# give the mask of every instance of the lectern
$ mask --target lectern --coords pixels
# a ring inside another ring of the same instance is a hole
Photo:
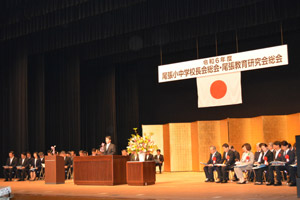
[[[48,184],[64,184],[65,182],[65,175],[64,162],[64,158],[60,156],[54,155],[50,156],[45,156],[45,183]]]
[[[74,157],[73,164],[74,173],[73,175],[74,179],[74,183],[78,185],[113,185],[126,184],[126,163],[129,159],[129,156],[113,155],[104,155],[102,156],[92,156]]]

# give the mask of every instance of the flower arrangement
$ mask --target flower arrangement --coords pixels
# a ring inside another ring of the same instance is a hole
[[[153,140],[151,140],[151,135],[152,137],[153,133],[148,134],[150,135],[144,134],[144,136],[140,136],[137,131],[137,128],[132,129],[134,130],[135,134],[130,135],[132,136],[129,140],[127,148],[128,153],[135,153],[133,152],[140,153],[148,153],[146,152],[153,153],[157,148],[157,146]]]

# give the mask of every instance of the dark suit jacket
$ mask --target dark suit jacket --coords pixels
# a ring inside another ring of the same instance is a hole
[[[273,153],[269,150],[268,150],[265,156],[267,157],[267,162],[269,163],[274,160],[274,158]],[[261,164],[264,164],[265,160],[264,159],[264,152],[261,152],[262,155],[260,161],[257,161]]]
[[[154,158],[152,154],[148,154],[150,155],[145,155],[145,161],[150,161],[154,160]],[[148,156],[148,160],[147,158]]]
[[[294,163],[295,161],[295,153],[293,151],[289,150],[287,154],[289,157],[289,161],[287,161],[287,160],[284,155],[284,158],[283,158],[286,163],[286,167],[287,166]]]
[[[254,162],[259,162],[259,155],[261,155],[261,152],[255,152],[254,157]]]
[[[227,165],[228,166],[233,166],[235,163],[235,156],[233,151],[229,150],[227,154],[228,157],[229,155],[229,161],[226,156],[226,152],[223,152],[223,157],[221,163],[223,163]]]
[[[25,158],[23,164],[22,163],[22,158],[20,158],[18,164],[18,166],[26,167],[24,168],[27,169],[29,168],[29,162],[28,158]]]
[[[33,162],[34,158],[32,157],[30,158],[26,158],[28,159],[29,167],[33,166]]]
[[[46,163],[45,162],[45,156],[44,158],[40,158],[42,164]]]
[[[136,158],[134,154],[133,154],[131,155],[130,156],[130,161],[139,161],[139,155],[136,155]]]
[[[284,156],[283,155],[284,151],[283,150],[279,150],[281,151],[279,152],[277,158],[275,158],[276,154],[276,151],[274,151],[273,156],[273,160],[276,161],[284,161]]]
[[[38,158],[35,164],[35,159],[33,159],[32,165],[34,168],[38,168],[38,171],[41,167],[41,160],[39,159]]]
[[[64,162],[66,167],[67,165],[68,169],[72,164],[71,159],[69,157],[65,157]]]
[[[236,160],[240,160],[240,155],[238,151],[234,151],[234,155]]]
[[[216,161],[215,164],[220,164],[222,162],[221,155],[220,153],[216,151],[214,158],[215,157],[216,157]],[[212,154],[210,154],[210,158],[207,163],[208,164],[213,164],[213,161]]]
[[[18,160],[15,156],[10,164],[10,158],[8,158],[6,162],[6,166],[12,166],[14,169],[16,167],[18,163]]]
[[[160,153],[159,160],[159,161],[164,162],[164,156],[161,154]],[[158,160],[158,155],[155,155],[154,158],[154,160]]]
[[[104,155],[116,155],[116,146],[114,144],[110,143],[110,144],[107,150],[106,151],[106,147],[107,143],[104,147]]]

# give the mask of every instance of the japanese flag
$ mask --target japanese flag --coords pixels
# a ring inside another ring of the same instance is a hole
[[[201,77],[197,78],[198,101],[198,108],[209,107],[222,106],[227,105],[240,104],[242,103],[241,84],[241,72],[235,72],[233,73],[224,74],[218,75]]]

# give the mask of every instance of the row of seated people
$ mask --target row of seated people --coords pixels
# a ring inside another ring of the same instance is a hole
[[[159,149],[156,150],[157,154],[154,156],[148,152],[146,153],[145,157],[145,161],[155,161],[155,165],[159,167],[159,172],[161,173],[162,166],[164,161],[164,157],[161,153],[161,150]],[[138,161],[140,160],[139,156],[135,151],[134,153],[130,155],[130,161]],[[122,153],[122,155],[126,155],[127,152],[124,152],[127,150],[123,150]]]
[[[41,169],[43,163],[45,163],[44,153],[42,152],[36,153],[38,152],[34,152],[32,157],[30,152],[25,153],[25,152],[21,153],[19,160],[16,156],[15,158],[15,154],[13,151],[9,152],[9,157],[6,162],[5,166],[3,166],[3,172],[5,179],[4,181],[12,181],[13,176],[16,176],[20,179],[17,181],[23,181],[27,178],[29,180],[34,181],[39,176]]]
[[[230,146],[226,143],[222,145],[223,151],[224,151],[223,156],[217,151],[215,146],[210,146],[210,158],[204,168],[206,178],[206,182],[214,182],[213,171],[217,171],[218,177],[217,183],[227,183],[228,179],[228,172],[233,170],[238,181],[238,184],[244,184],[247,182],[244,176],[244,172],[247,172],[249,180],[253,180],[255,177],[255,185],[263,185],[263,176],[265,172],[266,185],[273,185],[278,186],[282,185],[282,172],[286,172],[290,178],[288,179],[289,186],[296,186],[296,173],[297,169],[296,148],[296,144],[292,146],[286,141],[276,141],[268,145],[264,143],[259,143],[255,146],[257,150],[254,155],[251,151],[251,144],[246,143],[242,146],[243,154],[241,159],[237,158],[237,154],[228,147]],[[276,172],[276,184],[274,178],[274,172]]]

